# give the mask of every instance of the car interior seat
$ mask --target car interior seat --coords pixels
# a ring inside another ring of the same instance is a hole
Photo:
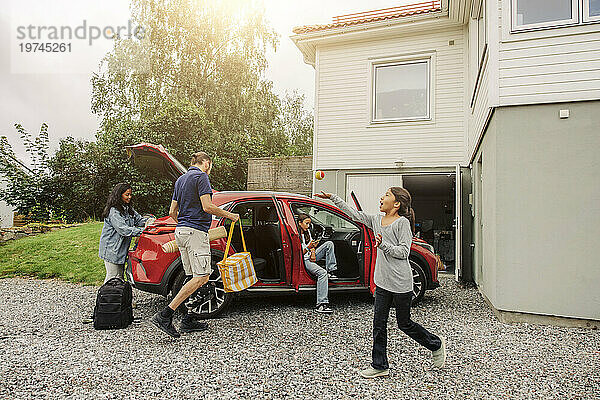
[[[258,207],[256,217],[256,228],[255,226],[257,255],[258,256],[267,260],[267,264],[265,268],[265,272],[264,279],[283,279],[285,275],[280,225],[278,216],[274,205],[267,205]]]

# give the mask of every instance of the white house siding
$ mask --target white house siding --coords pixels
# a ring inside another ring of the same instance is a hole
[[[500,9],[498,25],[502,40],[499,49],[499,105],[512,105],[586,100],[600,99],[600,23],[583,26],[571,26],[532,32],[510,33],[510,0],[498,0]]]
[[[316,108],[318,115],[316,120],[315,167],[321,169],[393,168],[395,160],[402,159],[406,166],[448,166],[464,161],[466,137],[464,81],[466,56],[466,28],[458,27],[424,34],[323,46],[317,47],[317,91]],[[432,121],[409,122],[369,125],[371,85],[370,58],[397,58],[423,52],[433,52],[432,67]],[[449,45],[449,40],[454,40],[454,45]]]
[[[498,43],[500,35],[496,22],[499,17],[500,10],[493,6],[497,4],[497,0],[488,1],[485,8],[487,48],[486,55],[478,81],[478,74],[481,61],[478,54],[478,29],[477,20],[469,19],[469,84],[467,96],[470,105],[473,98],[473,106],[469,109],[468,118],[469,124],[467,146],[467,157],[471,159],[482,136],[491,113],[492,109],[498,106]]]
[[[469,120],[468,145],[468,154],[470,155],[475,149],[478,139],[486,124],[491,107],[490,94],[490,85],[492,84],[490,76],[490,69],[486,62],[483,68],[476,94],[474,105],[471,109]]]

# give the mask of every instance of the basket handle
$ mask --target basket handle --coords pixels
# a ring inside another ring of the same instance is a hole
[[[230,227],[229,233],[224,256],[223,261],[226,261],[230,247],[234,229],[235,221],[233,221]],[[244,252],[247,252],[247,249],[243,232],[242,222],[240,218],[239,223],[240,221],[240,228],[241,236],[243,247]]]

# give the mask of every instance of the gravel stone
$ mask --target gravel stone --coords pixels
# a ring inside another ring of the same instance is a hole
[[[99,331],[81,321],[92,313],[97,288],[55,281],[13,278],[0,280],[0,398],[15,399],[69,398],[74,399],[150,399],[154,398],[257,399],[382,399],[596,399],[600,398],[600,331],[523,324],[505,325],[496,319],[475,288],[460,288],[450,276],[441,276],[441,288],[427,293],[424,301],[412,310],[412,318],[432,331],[446,337],[448,354],[446,368],[439,370],[432,368],[431,353],[408,338],[396,327],[394,311],[390,314],[388,343],[391,371],[389,377],[372,380],[361,379],[357,372],[370,364],[373,299],[369,294],[333,294],[329,297],[336,313],[330,316],[314,313],[314,294],[237,299],[222,318],[209,321],[209,330],[172,339],[149,323],[150,316],[167,303],[161,296],[134,291],[137,307],[133,313],[142,320],[123,330]]]

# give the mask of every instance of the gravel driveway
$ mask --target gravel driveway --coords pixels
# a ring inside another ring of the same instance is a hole
[[[149,317],[167,302],[162,297],[134,291],[138,306],[134,314],[143,320],[123,331],[95,331],[80,321],[91,314],[97,289],[60,282],[25,279],[0,279],[0,398],[132,398],[199,398],[216,399],[239,398],[311,398],[315,399],[366,398],[530,399],[600,398],[600,330],[535,326],[524,324],[504,325],[496,320],[476,290],[459,288],[449,276],[442,276],[442,287],[427,294],[423,302],[413,310],[413,319],[447,338],[449,355],[445,370],[432,370],[430,353],[407,338],[395,326],[392,311],[389,328],[390,377],[365,381],[356,374],[370,363],[372,299],[369,295],[332,295],[331,300],[336,312],[331,317],[313,312],[313,296],[295,296],[243,299],[235,302],[231,311],[222,318],[210,321],[210,331],[184,335],[178,340],[171,339],[148,323]]]

